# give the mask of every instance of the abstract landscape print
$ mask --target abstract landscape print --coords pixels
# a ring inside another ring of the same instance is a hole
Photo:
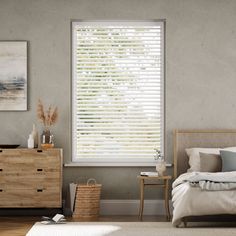
[[[27,41],[0,41],[0,111],[22,111],[27,110]]]

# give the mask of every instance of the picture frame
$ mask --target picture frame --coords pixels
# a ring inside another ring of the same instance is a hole
[[[27,89],[28,73],[27,69],[28,51],[28,41],[0,41],[0,111],[27,111]]]

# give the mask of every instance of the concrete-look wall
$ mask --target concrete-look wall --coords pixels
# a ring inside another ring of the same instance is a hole
[[[39,97],[47,104],[59,105],[59,121],[53,129],[57,146],[64,148],[64,162],[70,162],[71,158],[71,37],[70,24],[72,19],[107,20],[131,20],[166,19],[166,133],[167,159],[172,162],[172,129],[177,128],[236,128],[236,0],[231,0],[0,0],[0,40],[25,40],[29,41],[28,80],[28,99],[29,109],[25,112],[0,112],[0,143],[18,143],[25,147],[28,134],[32,128],[32,122],[37,123],[36,112],[37,101]],[[148,168],[103,167],[83,168],[64,168],[64,187],[68,182],[94,176],[103,186],[102,199],[138,199],[138,185],[136,176],[142,170],[148,170]],[[162,193],[151,190],[148,194],[149,198],[160,197]]]

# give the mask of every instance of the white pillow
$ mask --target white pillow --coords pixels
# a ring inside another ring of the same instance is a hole
[[[187,171],[187,172],[200,171],[200,151],[201,153],[214,154],[220,154],[220,148],[192,148],[188,149],[185,149],[186,152],[189,158],[189,164],[190,168]]]
[[[200,171],[200,151],[201,153],[214,154],[220,154],[220,150],[226,150],[236,152],[236,147],[229,147],[225,148],[193,148],[185,149],[186,152],[189,158],[189,164],[190,168],[187,171],[187,172]]]

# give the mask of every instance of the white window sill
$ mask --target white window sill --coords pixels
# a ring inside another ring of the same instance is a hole
[[[88,163],[82,162],[69,162],[71,163],[66,163],[65,162],[64,167],[153,167],[157,164],[154,162],[141,162],[137,163],[131,162],[92,162]],[[172,167],[174,165],[171,163],[167,163],[166,165],[167,169],[168,167]]]

